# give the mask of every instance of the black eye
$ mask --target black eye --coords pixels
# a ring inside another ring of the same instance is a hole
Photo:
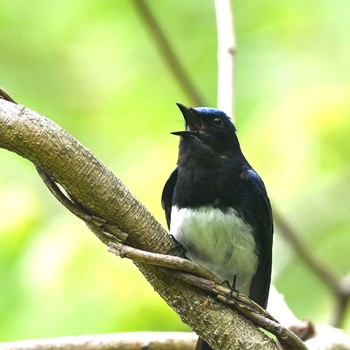
[[[222,119],[218,117],[213,119],[213,124],[217,127],[223,127],[224,125],[224,123]]]

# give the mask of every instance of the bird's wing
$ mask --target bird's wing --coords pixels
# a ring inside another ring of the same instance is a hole
[[[256,273],[252,281],[250,292],[250,298],[266,309],[271,279],[272,252],[273,232],[273,223],[271,205],[263,182],[257,173],[251,169],[247,169],[242,176],[246,182],[251,196],[254,202],[253,214],[254,216],[254,225],[253,229],[256,242],[259,253],[259,262]]]
[[[163,189],[162,196],[161,200],[162,206],[165,212],[168,228],[170,229],[171,214],[172,204],[173,194],[178,174],[178,170],[176,167],[175,170],[172,172]]]

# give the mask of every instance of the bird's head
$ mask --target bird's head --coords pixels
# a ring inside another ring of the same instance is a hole
[[[217,109],[205,107],[189,108],[177,102],[177,105],[181,111],[185,120],[186,125],[186,129],[183,131],[172,132],[172,134],[181,136],[181,143],[190,144],[197,148],[210,149],[215,152],[226,153],[230,153],[239,148],[239,143],[236,134],[236,130],[230,118],[223,112]]]

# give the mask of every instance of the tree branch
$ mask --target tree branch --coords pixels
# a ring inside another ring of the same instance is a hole
[[[101,218],[110,225],[127,234],[126,244],[137,249],[163,254],[172,250],[180,256],[180,252],[175,250],[172,238],[143,206],[123,185],[118,179],[95,158],[93,154],[70,135],[50,120],[23,106],[0,100],[0,147],[14,152],[29,160],[41,169],[63,188],[73,202],[93,217]],[[232,311],[228,306],[196,288],[174,278],[169,274],[158,268],[137,262],[138,267],[155,289],[172,308],[178,313],[182,320],[207,339],[215,349],[228,349],[238,347],[254,349],[260,349],[264,343],[264,349],[276,349],[275,343],[239,314]]]
[[[179,333],[171,332],[172,333],[164,332],[131,332],[129,333],[120,333],[93,335],[77,336],[43,339],[37,339],[4,343],[0,343],[0,350],[89,350],[102,350],[100,349],[117,350],[125,349],[132,350],[142,350],[146,349],[155,350],[193,350],[197,337],[194,333],[177,332]]]

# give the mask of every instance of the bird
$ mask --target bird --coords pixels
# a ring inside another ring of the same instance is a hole
[[[246,295],[262,307],[266,309],[271,279],[273,232],[273,223],[271,206],[264,183],[258,174],[251,166],[243,155],[233,122],[223,111],[209,107],[190,108],[180,103],[176,103],[185,120],[185,130],[171,133],[180,137],[178,159],[176,167],[166,182],[162,194],[162,204],[170,233],[180,245],[189,259],[210,271],[224,282],[228,283],[233,290]],[[195,350],[206,350],[213,349],[200,337]]]

